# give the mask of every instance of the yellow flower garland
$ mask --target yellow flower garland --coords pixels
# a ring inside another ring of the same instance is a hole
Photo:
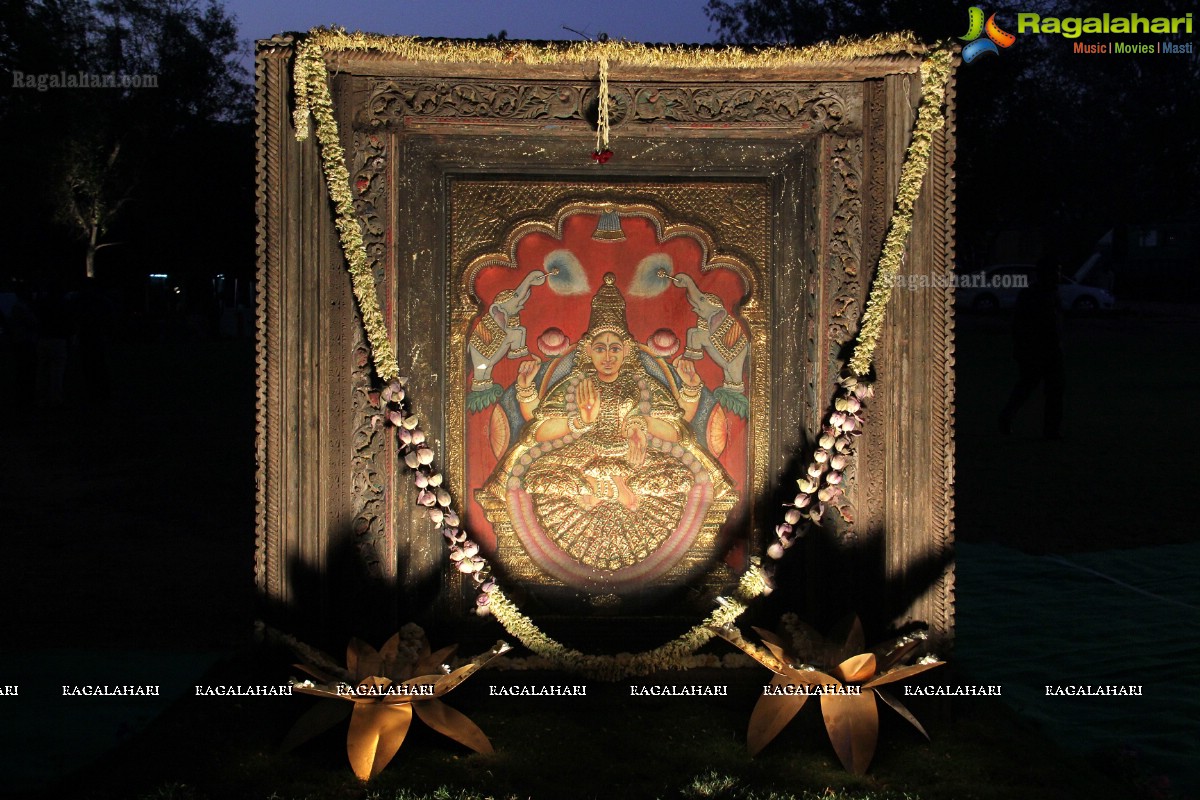
[[[309,116],[313,117],[328,191],[335,207],[337,227],[377,373],[384,382],[398,380],[400,372],[379,305],[360,225],[354,210],[350,177],[340,141],[324,55],[336,51],[389,52],[407,60],[445,62],[518,62],[530,64],[613,61],[629,66],[669,66],[745,68],[779,68],[907,53],[924,54],[930,51],[908,34],[881,35],[862,40],[844,40],[801,48],[768,48],[748,53],[737,48],[706,50],[676,47],[654,47],[628,42],[577,43],[543,47],[524,42],[487,44],[421,41],[410,37],[390,37],[317,28],[299,42],[294,70],[296,103],[294,122],[298,141],[309,136]],[[568,668],[601,679],[612,679],[680,667],[684,658],[708,642],[719,628],[727,628],[745,611],[750,600],[770,590],[769,580],[756,559],[744,575],[733,598],[722,598],[711,615],[679,637],[655,649],[630,656],[589,655],[567,647],[547,635],[498,589],[490,593],[490,610],[509,633],[533,651]],[[911,225],[914,204],[929,166],[932,134],[945,123],[940,110],[952,63],[953,51],[940,47],[922,60],[922,98],[913,136],[903,164],[896,204],[850,366],[859,377],[868,371],[883,322],[894,275],[899,270]]]
[[[766,47],[748,51],[737,47],[701,48],[678,46],[656,46],[620,41],[535,44],[528,42],[463,42],[423,40],[415,37],[385,36],[360,32],[349,33],[339,28],[313,28],[300,43],[295,72],[296,97],[295,124],[298,140],[307,138],[309,110],[316,116],[314,101],[319,105],[321,92],[313,81],[327,81],[327,72],[323,58],[326,52],[349,51],[392,54],[406,61],[446,63],[508,63],[543,64],[619,62],[622,66],[761,69],[776,69],[903,54],[920,55],[930,52],[928,46],[918,42],[911,33],[882,34],[864,39],[841,39],[800,48]]]
[[[912,137],[902,166],[893,214],[861,324],[856,345],[849,363],[850,368],[856,376],[862,377],[869,371],[892,291],[895,276],[900,269],[912,224],[914,207],[930,164],[933,133],[945,125],[945,118],[941,109],[953,62],[953,51],[943,48],[934,51],[921,63],[922,96]]]
[[[307,135],[307,119],[309,112],[316,119],[319,148],[328,190],[336,210],[336,226],[352,279],[353,290],[359,306],[377,374],[385,381],[396,380],[400,374],[398,365],[378,303],[374,278],[371,273],[360,224],[354,210],[350,176],[345,161],[345,152],[341,145],[323,58],[323,46],[320,37],[309,37],[299,44],[296,61],[297,137],[302,139],[301,130]]]
[[[654,649],[624,657],[587,654],[565,646],[546,634],[526,616],[499,589],[491,593],[490,606],[493,614],[508,632],[531,650],[573,671],[599,680],[614,680],[626,677],[648,675],[662,670],[679,668],[683,658],[693,653],[717,635],[714,629],[731,626],[746,609],[750,601],[767,591],[770,584],[757,561],[742,576],[733,598],[719,598],[717,606],[709,616],[677,638]]]

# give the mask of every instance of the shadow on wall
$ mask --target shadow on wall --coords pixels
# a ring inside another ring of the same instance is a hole
[[[286,601],[260,597],[259,616],[270,626],[330,653],[340,653],[351,636],[375,643],[382,642],[406,622],[416,622],[430,631],[451,628],[457,640],[489,644],[496,639],[496,622],[472,614],[471,596],[454,594],[443,570],[408,586],[386,575],[366,559],[349,526],[333,535],[323,560],[326,570],[293,557],[289,563],[290,595]],[[892,621],[902,616],[916,601],[938,585],[955,560],[951,549],[927,556],[910,565],[900,580],[886,578],[887,555],[883,530],[858,531],[852,543],[844,543],[838,530],[832,526],[812,529],[797,548],[775,566],[775,592],[754,604],[739,623],[745,629],[752,625],[774,628],[783,613],[794,612],[820,630],[830,630],[837,621],[854,614],[860,617],[869,641],[881,640],[897,630]],[[757,512],[764,525],[758,541],[772,541],[780,507],[795,495],[789,479],[766,492]],[[783,474],[798,474],[803,457],[796,455]],[[908,632],[927,621],[921,620],[902,626],[899,632]],[[949,643],[931,642],[942,653]],[[620,642],[622,637],[602,636],[605,641]],[[557,619],[552,627],[561,629],[565,620]]]
[[[365,558],[353,530],[348,526],[332,535],[323,560],[325,569],[292,555],[287,566],[289,593],[287,600],[265,597],[260,592],[258,617],[270,626],[330,653],[341,653],[350,637],[355,637],[377,644],[383,642],[403,624],[412,621],[430,629],[444,624],[446,599],[443,595],[444,576],[440,573],[434,573],[418,583],[402,587],[397,579],[387,576]]]
[[[851,541],[844,538],[845,530],[830,522],[838,516],[836,510],[826,513],[826,525],[812,530],[775,566],[775,591],[750,609],[741,626],[744,630],[750,623],[773,629],[783,613],[793,612],[822,632],[848,617],[856,614],[862,622],[868,641],[880,641],[894,632],[905,633],[924,626],[928,620],[916,620],[897,629],[893,623],[941,582],[956,561],[952,548],[928,554],[908,565],[903,576],[889,578],[887,571],[886,531],[882,528],[854,529]],[[776,482],[757,511],[763,522],[762,540],[774,540],[773,525],[781,520],[781,507],[796,495],[794,478]],[[792,476],[804,474],[811,448],[806,442],[799,447],[781,474]],[[931,632],[931,645],[941,654],[948,652],[950,642],[937,641]]]

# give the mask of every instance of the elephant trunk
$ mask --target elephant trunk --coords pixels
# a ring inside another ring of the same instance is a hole
[[[546,277],[546,273],[539,270],[532,271],[524,278],[515,291],[514,304],[518,313],[528,300],[534,285],[540,285],[545,282]]]
[[[685,274],[673,275],[671,281],[676,285],[684,288],[689,302],[698,313],[703,306],[703,294],[699,289],[694,280],[691,276]]]

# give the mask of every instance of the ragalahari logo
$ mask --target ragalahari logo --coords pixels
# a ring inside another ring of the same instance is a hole
[[[969,28],[967,34],[959,38],[969,43],[963,48],[962,55],[965,63],[969,63],[981,55],[986,53],[999,54],[999,48],[1009,48],[1015,41],[1015,36],[1002,30],[995,22],[995,14],[988,16],[985,23],[985,13],[979,6],[972,6],[969,10]],[[987,38],[979,38],[985,33]]]

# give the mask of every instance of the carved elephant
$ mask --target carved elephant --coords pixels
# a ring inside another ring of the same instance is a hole
[[[520,358],[528,355],[525,326],[521,325],[519,314],[528,301],[533,287],[545,283],[548,274],[539,270],[534,270],[527,275],[515,289],[502,290],[497,294],[486,315],[482,317],[472,332],[468,347],[473,370],[472,375],[472,390],[483,390],[491,386],[491,370],[503,357]]]
[[[742,392],[745,364],[750,350],[749,341],[742,327],[724,306],[718,295],[702,292],[689,274],[672,275],[672,283],[685,289],[688,301],[698,318],[697,325],[686,332],[684,357],[699,361],[705,351],[724,372],[724,387]]]

